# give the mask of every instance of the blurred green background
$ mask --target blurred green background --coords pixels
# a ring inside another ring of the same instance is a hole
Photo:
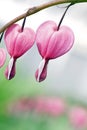
[[[0,74],[0,112],[0,130],[38,130],[74,130],[74,128],[70,123],[68,116],[66,113],[60,116],[55,116],[49,115],[45,113],[38,113],[34,111],[28,111],[27,113],[23,111],[20,113],[16,112],[10,113],[8,108],[10,108],[11,103],[14,104],[15,102],[15,101],[28,98],[36,98],[39,96],[52,98],[53,97],[61,98],[65,100],[68,106],[68,109],[73,106],[81,106],[84,108],[86,108],[87,107],[86,103],[82,102],[83,101],[78,101],[68,96],[63,95],[59,94],[55,94],[49,91],[45,91],[44,87],[46,86],[46,83],[42,83],[40,84],[35,81],[34,77],[27,76],[27,78],[24,77],[21,69],[20,64],[17,67],[17,74],[13,80],[9,81],[5,79],[4,74],[5,69],[6,65],[1,69]],[[17,108],[13,108],[14,110]],[[85,130],[84,128],[83,130]]]

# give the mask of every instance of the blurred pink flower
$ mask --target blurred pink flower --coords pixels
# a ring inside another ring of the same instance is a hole
[[[72,125],[77,128],[83,128],[87,127],[87,110],[85,108],[79,107],[75,107],[71,109],[69,113],[69,119]]]
[[[10,54],[11,58],[9,62],[9,64],[6,69],[5,74],[6,78],[10,80],[11,79],[14,77],[16,72],[15,71],[15,65],[17,58],[18,58],[28,51],[33,45],[35,40],[35,32],[30,28],[24,28],[22,32],[21,30],[21,26],[18,25],[18,24],[14,24],[12,25],[8,28],[7,29],[5,33],[5,37],[4,38],[8,53]]]
[[[8,107],[8,111],[13,114],[20,113],[28,112],[33,110],[35,107],[35,103],[34,99],[30,98],[23,98],[21,99],[20,99],[11,103]]]
[[[4,49],[2,48],[0,48],[0,68],[5,64],[6,58],[6,53]]]
[[[40,97],[37,99],[36,107],[37,108],[35,108],[38,113],[40,113],[38,112],[48,114],[54,116],[58,116],[64,114],[65,110],[66,110],[66,106],[65,102],[61,99],[57,98],[54,98],[50,97],[52,98],[48,97],[50,98]]]
[[[58,116],[62,115],[64,114],[66,109],[66,105],[63,99],[48,97],[37,97],[35,98],[23,98],[16,101],[13,101],[10,105],[9,103],[8,109],[9,113],[16,114],[16,113],[20,113],[31,112],[32,111],[39,114],[43,113],[47,115]]]
[[[65,26],[60,27],[58,31],[57,28],[57,24],[53,21],[47,21],[45,22],[39,26],[39,27],[36,32],[36,43],[40,54],[42,58],[42,60],[35,74],[36,80],[39,82],[43,81],[46,78],[47,74],[47,67],[49,60],[54,59],[63,55],[69,51],[73,45],[74,41],[74,36],[73,32],[69,27]]]

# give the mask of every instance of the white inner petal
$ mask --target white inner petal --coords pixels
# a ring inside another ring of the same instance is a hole
[[[8,79],[10,79],[10,75],[12,70],[14,59],[13,57],[12,57],[9,62],[8,69]]]
[[[45,63],[45,59],[43,59],[40,63],[38,69],[38,74],[37,81],[39,82],[40,77],[44,67]]]

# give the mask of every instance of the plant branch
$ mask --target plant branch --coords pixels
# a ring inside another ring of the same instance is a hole
[[[68,3],[76,3],[87,2],[87,0],[51,0],[53,1],[49,2],[46,3],[35,7],[29,8],[27,12],[25,13],[22,14],[18,16],[12,20],[10,21],[1,28],[0,29],[0,33],[4,32],[6,29],[7,28],[14,23],[22,19],[26,16],[26,13],[27,13],[27,16],[29,16],[38,12],[49,7],[54,6],[59,4]]]

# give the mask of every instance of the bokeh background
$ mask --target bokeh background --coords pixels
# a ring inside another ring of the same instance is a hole
[[[70,130],[79,129],[86,129],[84,128],[78,127],[71,124],[68,111],[73,107],[79,107],[87,111],[87,54],[87,16],[86,18],[87,12],[87,3],[82,3],[80,4],[76,4],[71,7],[68,11],[61,25],[66,25],[70,27],[74,31],[75,37],[75,42],[73,48],[67,54],[49,62],[48,69],[48,75],[45,81],[40,83],[36,82],[34,74],[41,60],[41,56],[39,54],[35,45],[25,54],[17,60],[16,70],[16,74],[15,78],[10,81],[6,80],[4,74],[5,69],[9,61],[9,56],[7,52],[7,60],[3,68],[0,69],[0,130],[35,130],[39,129],[44,130],[52,130],[50,129],[59,130]],[[17,16],[27,11],[28,8],[50,1],[51,0],[0,0],[0,28],[6,23]],[[61,17],[64,11],[67,4],[62,5],[54,6],[39,12],[27,18],[26,25],[32,28],[36,31],[37,27],[43,22],[47,20],[53,20],[58,23],[59,23]],[[44,105],[49,103],[50,100],[52,106],[55,106],[55,110],[58,109],[55,105],[59,102],[54,103],[54,96],[59,100],[60,99],[64,101],[63,107],[64,109],[63,113],[59,116],[49,115],[49,111],[54,108],[50,107],[48,111],[43,110],[44,107],[48,107]],[[41,108],[42,113],[40,112],[37,113],[35,110],[37,105],[35,105],[31,108],[32,104],[37,104],[38,98],[41,99],[40,103],[44,104]],[[5,48],[4,38],[0,46]],[[85,121],[84,116],[80,120],[80,125],[83,118]],[[22,20],[17,23],[22,24]],[[28,109],[23,109],[25,105]],[[30,104],[27,103],[32,99]],[[44,97],[45,102],[44,102],[42,97]],[[49,98],[48,102],[45,101]],[[83,111],[79,114],[84,113]],[[24,101],[21,103],[22,99]],[[81,115],[86,115],[86,113]],[[77,123],[79,120],[77,118]],[[87,130],[87,125],[86,128]]]

